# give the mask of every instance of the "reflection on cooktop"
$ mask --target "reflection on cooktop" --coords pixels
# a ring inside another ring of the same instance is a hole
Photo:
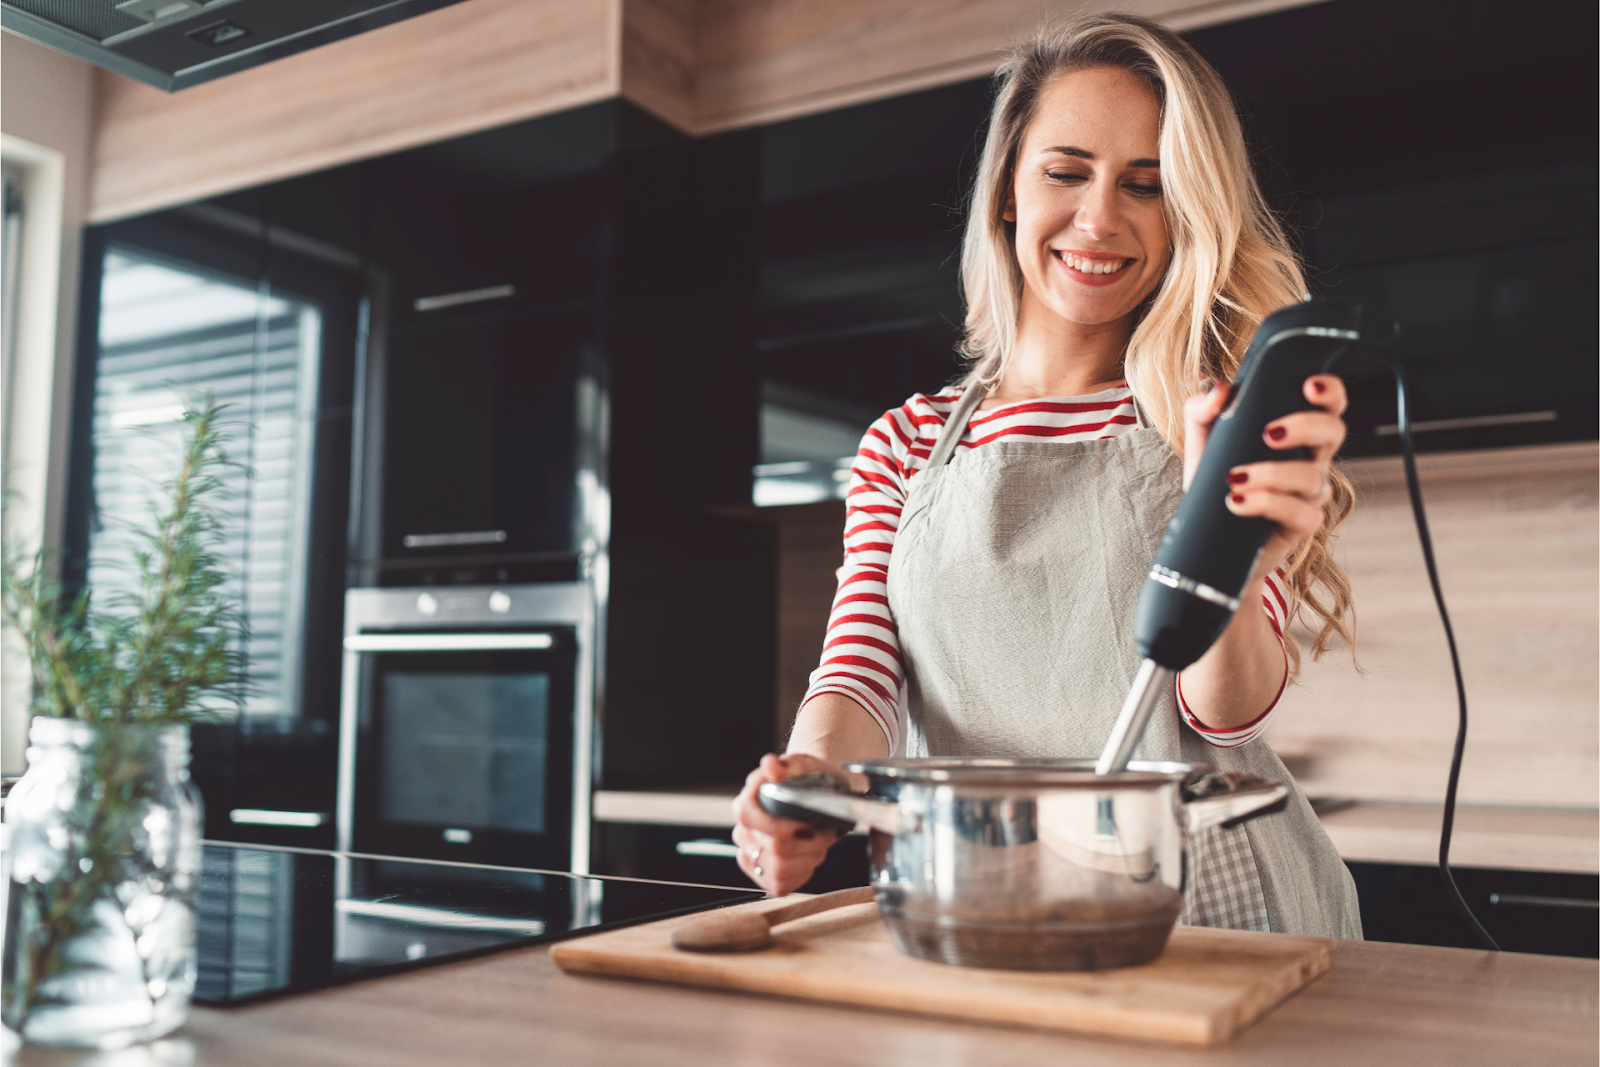
[[[199,907],[197,1003],[223,1004],[384,974],[466,955],[531,944],[761,897],[760,892],[459,864],[372,857],[304,850],[270,849],[210,842],[205,845]]]

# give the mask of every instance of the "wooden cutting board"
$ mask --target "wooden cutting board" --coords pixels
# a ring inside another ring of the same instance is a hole
[[[748,953],[692,953],[674,949],[668,941],[673,928],[694,917],[679,917],[555,944],[551,957],[565,971],[655,980],[996,1023],[1195,1045],[1212,1045],[1229,1040],[1332,965],[1336,946],[1331,939],[1177,926],[1162,957],[1147,965],[1095,972],[1041,973],[956,967],[914,959],[895,949],[874,905],[862,903],[775,927],[772,947]],[[771,901],[756,901],[736,908],[771,908]]]

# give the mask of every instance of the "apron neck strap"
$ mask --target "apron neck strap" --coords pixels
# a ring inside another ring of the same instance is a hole
[[[941,430],[930,456],[928,465],[930,469],[945,465],[951,459],[972,415],[989,391],[977,386],[969,386],[963,393]],[[1134,411],[1137,429],[1143,430],[1152,428],[1139,402],[1130,392],[1130,398]]]
[[[1130,400],[1132,404],[1136,421],[1136,429],[1143,430],[1152,428],[1136,396],[1134,396],[1130,389]]]
[[[970,385],[965,390],[943,426],[929,459],[929,469],[937,468],[949,462],[953,455],[957,445],[964,433],[971,416],[988,391],[980,386]]]

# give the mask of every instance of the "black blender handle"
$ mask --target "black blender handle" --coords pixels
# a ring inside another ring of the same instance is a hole
[[[1308,458],[1306,448],[1274,449],[1263,439],[1267,424],[1286,415],[1316,408],[1304,396],[1305,379],[1325,371],[1348,346],[1362,339],[1363,309],[1359,304],[1309,300],[1272,313],[1258,327],[1232,386],[1227,406],[1212,426],[1196,475],[1165,532],[1138,605],[1136,632],[1140,653],[1170,671],[1182,670],[1200,657],[1228,625],[1273,526],[1264,518],[1236,516],[1226,506],[1231,468],[1243,464]]]

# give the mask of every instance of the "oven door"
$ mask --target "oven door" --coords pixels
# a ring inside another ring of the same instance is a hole
[[[346,650],[357,654],[357,726],[351,845],[354,851],[563,870],[571,863],[576,643],[573,628],[557,626],[511,632],[362,633],[346,638]]]

